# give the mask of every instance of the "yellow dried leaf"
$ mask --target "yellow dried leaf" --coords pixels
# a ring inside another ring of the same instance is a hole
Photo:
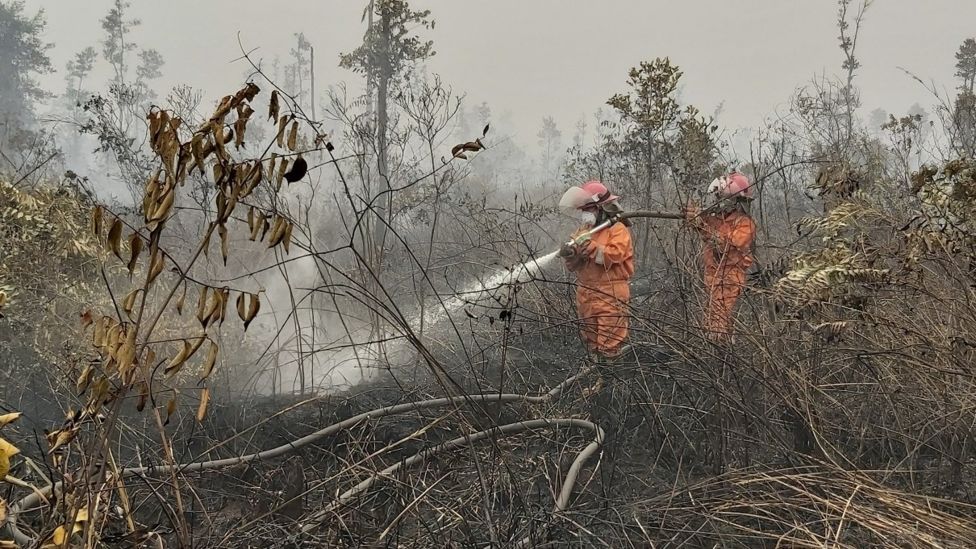
[[[68,529],[63,525],[56,528],[46,543],[42,545],[42,549],[52,549],[64,547],[70,536],[82,531],[82,526],[76,523],[72,526],[70,535],[67,533]]]
[[[20,412],[13,412],[0,415],[0,427],[3,427],[17,420],[21,417],[22,413]]]
[[[0,481],[8,474],[10,467],[10,458],[20,453],[19,449],[0,437]]]
[[[200,402],[197,413],[196,418],[198,422],[202,422],[204,418],[206,413],[210,395],[209,388],[205,387],[201,393],[201,397]]]

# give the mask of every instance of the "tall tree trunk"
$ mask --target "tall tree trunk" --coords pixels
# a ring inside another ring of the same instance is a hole
[[[392,202],[387,153],[388,147],[388,102],[389,84],[392,77],[389,56],[391,15],[390,10],[384,7],[381,12],[381,51],[386,54],[381,56],[382,62],[379,68],[377,92],[377,127],[376,138],[379,185],[378,192],[382,194],[376,204],[377,221],[374,230],[374,238],[371,268],[376,279],[382,274],[388,226],[392,220]],[[380,316],[374,312],[371,319],[373,335],[380,336]],[[375,299],[380,299],[378,283],[373,289]]]
[[[313,120],[317,120],[317,115],[315,109],[314,63],[314,48],[310,46],[310,59],[309,63],[310,77],[310,99],[311,117]]]

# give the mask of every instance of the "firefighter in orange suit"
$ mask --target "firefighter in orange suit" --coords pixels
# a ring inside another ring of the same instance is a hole
[[[707,336],[715,342],[733,342],[734,307],[745,286],[747,272],[753,263],[752,248],[756,232],[755,223],[747,211],[747,206],[753,197],[752,186],[747,177],[740,173],[734,172],[713,181],[707,190],[719,200],[719,205],[702,214],[700,208],[693,206],[685,207],[685,217],[688,223],[701,234],[704,246],[704,280],[707,296],[704,323],[704,330]]]
[[[630,287],[629,282],[634,273],[634,252],[630,232],[625,221],[616,221],[610,226],[587,237],[579,237],[595,226],[610,219],[614,212],[619,212],[618,199],[600,181],[590,181],[578,187],[573,187],[565,194],[559,205],[567,210],[575,210],[583,226],[574,234],[574,245],[564,245],[560,252],[565,261],[567,269],[577,275],[576,296],[577,310],[581,325],[581,334],[589,352],[597,358],[613,360],[621,354],[628,336]]]

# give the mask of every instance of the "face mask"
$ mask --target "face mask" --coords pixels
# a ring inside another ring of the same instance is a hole
[[[594,225],[596,222],[596,214],[592,212],[588,211],[582,211],[580,215],[580,219],[584,225]]]

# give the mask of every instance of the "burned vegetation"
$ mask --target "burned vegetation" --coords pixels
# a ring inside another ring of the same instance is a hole
[[[423,66],[435,49],[422,35],[435,27],[432,14],[400,0],[378,0],[365,6],[363,43],[339,61],[366,84],[361,98],[337,84],[316,96],[313,44],[299,33],[286,71],[241,46],[246,80],[212,103],[185,87],[159,98],[151,88],[163,61],[156,50],[139,48],[140,68],[126,67],[125,38],[137,24],[120,0],[105,18],[105,64],[117,75],[100,94],[82,88],[99,54],[84,49],[69,64],[65,123],[96,140],[99,163],[79,167],[78,143],[47,134],[32,108],[44,95],[24,83],[15,117],[1,100],[0,112],[19,133],[0,137],[0,366],[0,547],[976,547],[974,476],[976,166],[973,155],[976,42],[967,40],[956,55],[960,91],[933,108],[937,125],[915,112],[868,125],[858,115],[856,36],[871,2],[839,1],[841,75],[798,88],[786,113],[755,131],[749,161],[737,157],[719,121],[681,100],[682,70],[666,57],[635,63],[597,121],[595,140],[579,136],[564,154],[555,120],[546,118],[538,135],[541,157],[528,160],[504,118],[494,120],[487,104],[473,105]],[[26,16],[22,4],[0,1],[0,20],[17,22],[15,44],[36,61],[16,82],[33,82],[47,53],[36,39],[44,20]],[[612,271],[620,275],[586,295],[584,270]],[[98,179],[116,178],[132,200],[107,198]]]

